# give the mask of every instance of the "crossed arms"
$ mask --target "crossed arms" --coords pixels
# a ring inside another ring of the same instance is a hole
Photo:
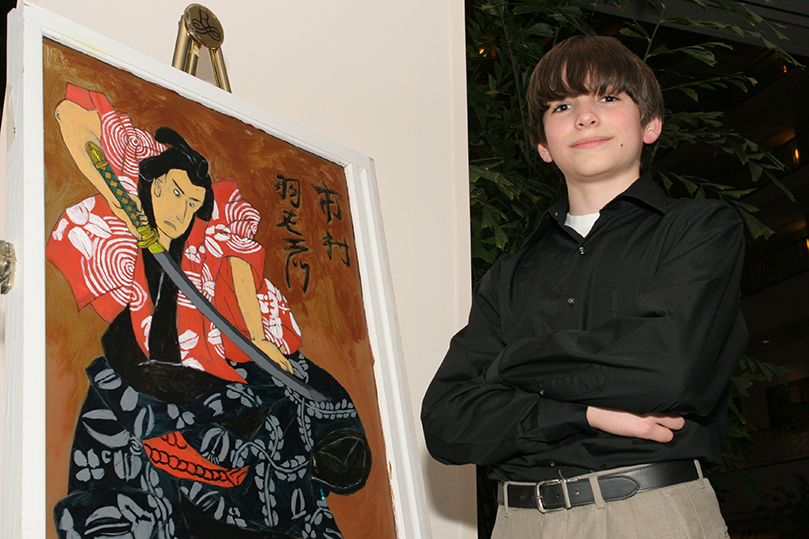
[[[505,343],[501,323],[501,274],[504,264],[497,263],[476,289],[468,325],[453,338],[448,354],[425,395],[421,417],[429,450],[440,462],[493,464],[522,455],[536,454],[571,436],[595,437],[598,431],[668,443],[686,421],[710,414],[716,407],[743,350],[743,323],[738,312],[738,285],[743,255],[742,223],[729,206],[709,202],[684,215],[685,223],[652,277],[635,300],[633,313],[620,315],[587,330],[571,329],[544,332]]]

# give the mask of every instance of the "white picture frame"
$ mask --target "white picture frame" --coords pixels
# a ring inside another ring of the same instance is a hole
[[[33,5],[24,4],[9,15],[9,54],[6,114],[8,144],[7,175],[7,240],[15,246],[17,261],[15,284],[6,297],[5,415],[3,477],[3,537],[40,538],[53,533],[53,508],[46,503],[46,416],[48,403],[46,391],[46,340],[42,338],[46,314],[46,272],[45,243],[50,232],[46,227],[43,202],[45,198],[43,76],[43,40],[49,40],[130,73],[143,80],[171,90],[184,98],[231,117],[343,168],[348,189],[367,330],[374,360],[373,368],[385,453],[383,465],[387,472],[397,538],[426,538],[430,536],[408,394],[378,198],[372,160],[204,82]]]

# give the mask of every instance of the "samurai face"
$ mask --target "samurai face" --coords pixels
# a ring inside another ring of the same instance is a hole
[[[171,169],[165,174],[154,179],[151,188],[151,197],[155,223],[161,234],[170,239],[175,239],[183,235],[187,230],[195,214],[201,207],[205,199],[206,191],[204,187],[194,185],[185,171],[177,169]]]

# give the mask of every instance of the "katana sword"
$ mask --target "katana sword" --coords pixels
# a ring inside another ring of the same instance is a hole
[[[325,401],[326,397],[283,369],[268,357],[224,317],[193,284],[169,254],[158,241],[159,233],[147,224],[141,224],[140,212],[129,194],[120,183],[105,157],[102,149],[96,143],[88,142],[85,146],[86,152],[126,214],[141,236],[138,246],[149,250],[167,275],[178,288],[207,319],[263,369],[293,390],[305,397],[318,402]]]

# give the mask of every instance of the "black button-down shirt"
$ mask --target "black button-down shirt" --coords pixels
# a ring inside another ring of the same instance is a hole
[[[490,477],[501,480],[536,481],[643,463],[699,458],[710,473],[719,469],[727,412],[727,383],[746,346],[747,334],[738,305],[744,245],[742,220],[727,204],[711,200],[671,199],[646,176],[604,207],[586,239],[564,224],[568,206],[565,200],[550,208],[520,253],[502,256],[480,282],[474,294],[468,325],[453,338],[448,352],[425,396],[421,415],[429,451],[443,463],[489,465]],[[608,434],[589,427],[585,416],[588,404],[635,413],[683,414],[687,423],[667,444]]]

